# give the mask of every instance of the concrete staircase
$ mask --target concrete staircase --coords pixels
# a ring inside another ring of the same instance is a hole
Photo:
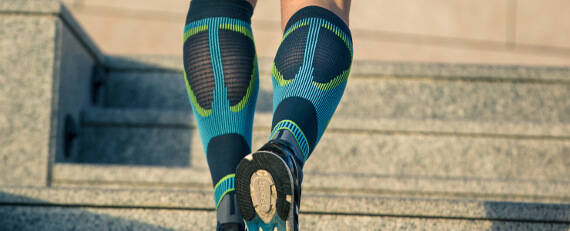
[[[356,60],[344,97],[320,144],[306,165],[300,227],[304,230],[570,230],[570,69],[566,67],[540,67],[369,62]],[[209,174],[199,138],[190,110],[181,70],[181,58],[158,56],[118,57],[102,55],[58,1],[8,0],[0,3],[0,31],[9,36],[0,40],[3,51],[0,55],[1,97],[6,102],[0,113],[0,121],[7,121],[0,143],[0,230],[214,230],[215,215]],[[270,130],[272,103],[270,72],[271,58],[260,58],[260,92],[254,126],[253,149],[265,142]],[[6,49],[14,44],[26,48],[33,44],[20,42],[25,27],[51,48],[40,52],[33,49]],[[19,99],[17,92],[23,86],[44,90],[51,101],[28,103],[36,98],[45,99],[40,93]],[[43,121],[49,126],[37,128],[17,127],[18,124],[35,124]],[[27,74],[31,68],[36,73],[48,73],[40,78],[54,81],[32,81],[37,75]],[[30,107],[46,109],[25,114]],[[33,150],[43,142],[50,148]],[[21,61],[28,65],[13,66]]]

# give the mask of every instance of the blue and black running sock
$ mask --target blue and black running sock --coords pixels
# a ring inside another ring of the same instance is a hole
[[[298,11],[289,19],[279,48],[275,57],[272,72],[274,90],[272,131],[270,139],[278,139],[283,131],[289,131],[300,148],[302,155],[297,157],[303,164],[314,149],[324,132],[343,94],[351,66],[353,53],[351,33],[347,25],[337,15],[326,9],[315,6],[309,6]]]
[[[253,11],[251,4],[244,0],[192,0],[185,25],[183,51],[184,71],[187,89],[211,173],[214,190],[215,204],[218,211],[218,222],[235,221],[243,222],[233,197],[235,169],[240,160],[251,151],[252,125],[258,90],[258,76],[257,61],[250,22]]]

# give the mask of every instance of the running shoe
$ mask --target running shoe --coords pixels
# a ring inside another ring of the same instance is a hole
[[[293,136],[286,130],[281,130],[270,141],[257,151],[244,157],[238,165],[236,172],[236,193],[238,206],[245,221],[246,226],[248,231],[298,231],[298,218],[301,194],[302,170],[302,166],[304,162],[300,149],[296,142],[291,142]]]

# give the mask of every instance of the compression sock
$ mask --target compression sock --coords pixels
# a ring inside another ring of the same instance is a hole
[[[214,198],[219,222],[234,221],[242,222],[242,218],[234,202],[235,198],[223,199],[228,195],[233,198],[235,168],[241,159],[251,151],[252,124],[258,89],[258,73],[256,56],[250,21],[253,10],[252,6],[244,0],[192,0],[185,25],[183,51],[184,71],[187,90],[209,166],[214,187]]]
[[[273,102],[273,115],[271,139],[280,139],[280,137],[290,137],[288,143],[296,143],[303,154],[296,157],[303,164],[312,152],[323,134],[344,92],[352,61],[352,41],[349,28],[338,16],[326,9],[315,6],[310,6],[297,11],[289,20],[275,58],[272,72],[274,93]],[[283,131],[288,131],[291,135],[282,135]]]

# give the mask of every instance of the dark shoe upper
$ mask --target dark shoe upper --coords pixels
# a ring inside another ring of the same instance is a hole
[[[268,151],[273,153],[277,155],[285,161],[291,172],[293,177],[294,187],[294,191],[295,211],[294,209],[295,221],[297,218],[300,206],[301,194],[301,185],[303,176],[302,169],[304,162],[304,158],[302,153],[293,135],[287,130],[280,130],[273,139],[260,148],[260,151]]]

